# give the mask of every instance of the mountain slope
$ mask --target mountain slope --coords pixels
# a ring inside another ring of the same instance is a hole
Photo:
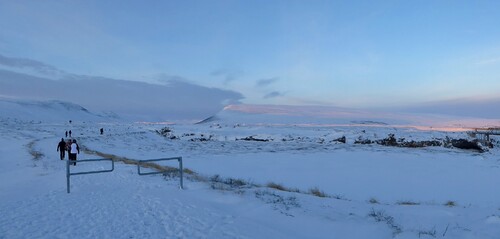
[[[4,98],[0,98],[0,118],[12,118],[24,121],[63,122],[71,120],[75,121],[109,121],[118,119],[117,116],[108,115],[104,116],[93,113],[81,106],[73,103],[61,101],[46,101],[24,100]]]

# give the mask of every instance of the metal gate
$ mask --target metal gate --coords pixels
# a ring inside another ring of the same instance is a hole
[[[110,158],[106,158],[104,159],[94,159],[76,160],[78,161],[71,160],[67,160],[66,165],[67,190],[67,193],[70,193],[70,177],[75,175],[92,174],[111,172],[114,170],[114,161]],[[138,175],[146,175],[159,174],[163,174],[171,170],[167,167],[156,167],[156,169],[160,169],[159,171],[151,172],[141,172],[141,167],[143,167],[149,163],[153,162],[173,160],[177,160],[179,162],[180,184],[180,188],[183,189],[183,168],[182,157],[173,157],[171,158],[150,159],[146,160],[132,160],[137,166]],[[105,170],[88,171],[71,173],[71,169],[70,164],[74,163],[91,162],[100,162],[103,161],[111,161],[111,169]]]

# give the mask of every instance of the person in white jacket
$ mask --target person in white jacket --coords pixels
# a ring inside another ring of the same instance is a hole
[[[76,165],[77,155],[78,153],[79,155],[79,145],[77,144],[75,139],[73,139],[73,141],[70,147],[69,160],[72,160],[74,165]]]

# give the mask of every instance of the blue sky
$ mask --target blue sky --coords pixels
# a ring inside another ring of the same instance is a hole
[[[347,107],[390,107],[459,99],[481,100],[500,97],[500,1],[242,1],[16,1],[0,0],[0,54],[10,57],[33,59],[71,73],[154,83],[170,80],[185,81],[207,87],[240,92],[244,97],[242,102],[251,104],[329,105]]]

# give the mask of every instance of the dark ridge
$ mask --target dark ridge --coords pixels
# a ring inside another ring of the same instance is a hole
[[[219,119],[217,116],[213,116],[209,117],[194,124],[202,124],[211,122],[215,121]]]
[[[387,123],[375,121],[367,120],[363,121],[351,121],[351,123],[356,124],[371,125],[388,125]]]

